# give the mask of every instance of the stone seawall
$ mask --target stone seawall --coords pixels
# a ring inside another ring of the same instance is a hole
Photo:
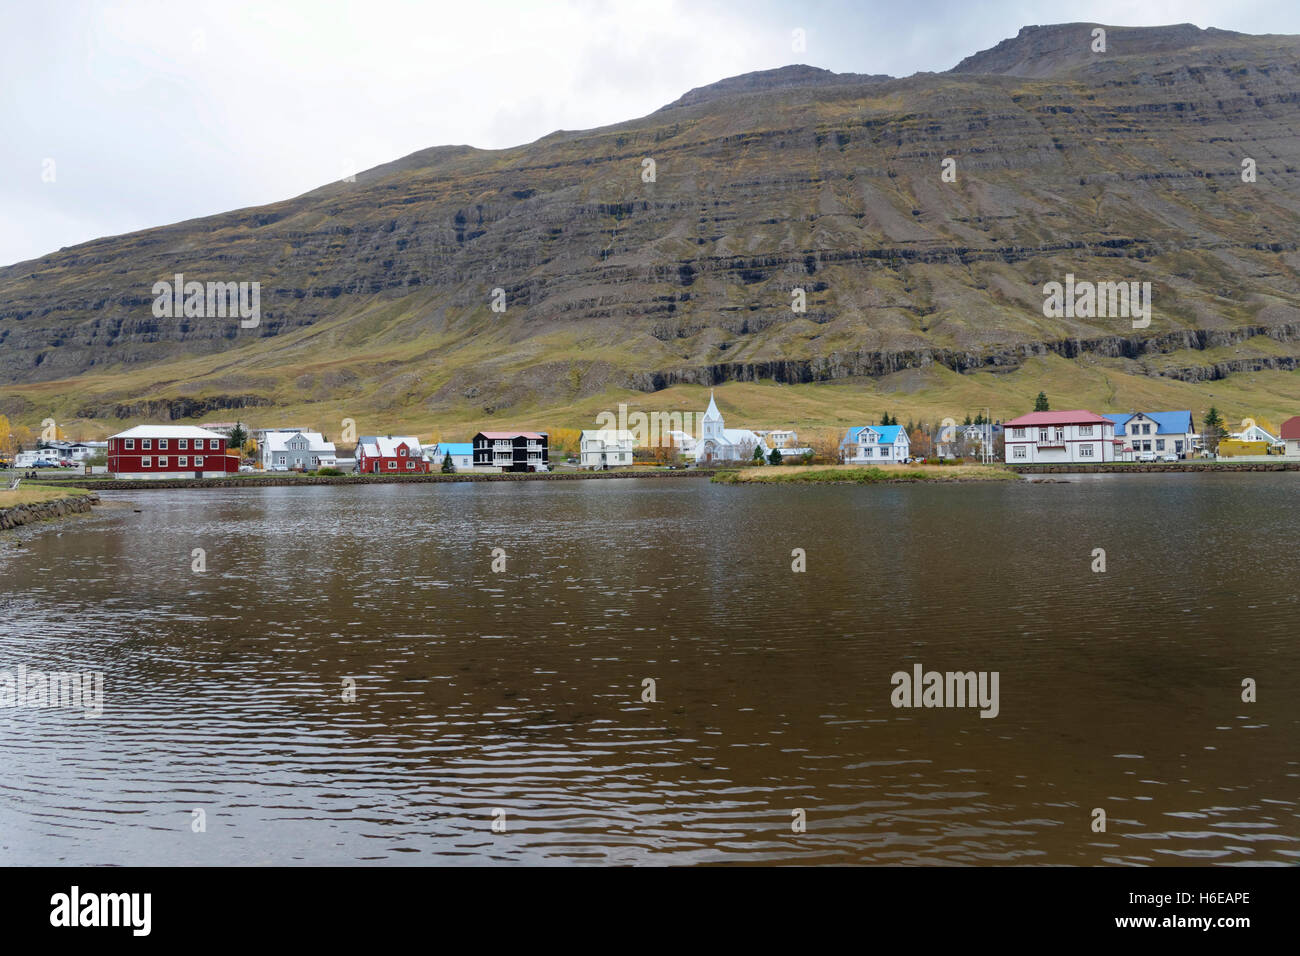
[[[276,475],[197,479],[65,479],[71,486],[95,491],[122,491],[188,488],[215,488],[371,484],[515,481],[555,481],[647,478],[654,479],[680,479],[712,476],[713,470],[683,470],[679,471],[627,472],[622,471],[466,474],[374,475],[312,476]]]
[[[1207,461],[1182,461],[1171,463],[1125,463],[1083,464],[1073,463],[1051,464],[1009,465],[1010,469],[1020,474],[1087,473],[1126,473],[1200,472],[1204,473],[1300,471],[1300,461],[1254,462]]]
[[[79,513],[90,513],[93,505],[99,502],[98,495],[91,494],[56,499],[44,502],[20,505],[0,510],[0,530],[6,530],[33,523]]]

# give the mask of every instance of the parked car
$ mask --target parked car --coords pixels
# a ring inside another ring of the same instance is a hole
[[[32,463],[31,467],[36,468],[46,468],[59,467],[56,463],[45,459],[41,459]]]
[[[252,465],[245,464],[241,464],[238,468],[238,472],[245,473],[250,473],[255,472],[256,468]]]
[[[1156,457],[1154,452],[1143,451],[1143,452],[1139,453],[1136,460],[1139,462],[1156,462]]]
[[[1162,456],[1161,460],[1164,462],[1176,462],[1179,460],[1177,455],[1173,453],[1167,453]]]

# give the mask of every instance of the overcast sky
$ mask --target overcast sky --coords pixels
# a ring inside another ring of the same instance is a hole
[[[0,266],[87,240],[290,197],[335,179],[431,146],[457,143],[496,149],[532,141],[554,130],[591,128],[645,115],[693,88],[733,75],[802,62],[841,72],[905,74],[949,69],[963,57],[1016,34],[1022,25],[1077,21],[1141,26],[1185,22],[1255,33],[1300,33],[1300,4],[1295,0],[1159,2],[1045,0],[920,0],[796,2],[727,0],[536,0],[532,2],[357,0],[176,0],[113,3],[69,0],[0,0]],[[797,27],[806,32],[806,52],[794,53],[790,36]]]

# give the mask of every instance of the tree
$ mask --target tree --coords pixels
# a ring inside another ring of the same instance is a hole
[[[968,427],[972,425],[973,421],[970,415],[967,414],[963,423],[963,427]]]
[[[776,466],[782,464],[783,457],[779,449],[773,448],[768,457],[769,464]]]
[[[441,468],[441,472],[445,474],[454,473],[454,466],[451,454],[450,454],[449,450],[445,455]]]
[[[1043,412],[1050,411],[1048,399],[1044,391],[1040,391],[1035,401],[1034,412]]]
[[[227,447],[234,450],[240,450],[249,439],[249,436],[240,423],[236,423],[230,434]]]
[[[753,462],[760,465],[763,464],[764,458],[761,446],[755,445],[753,452],[752,459]]]
[[[1203,418],[1202,441],[1203,450],[1217,455],[1220,441],[1224,433],[1224,422],[1216,407],[1212,406]]]

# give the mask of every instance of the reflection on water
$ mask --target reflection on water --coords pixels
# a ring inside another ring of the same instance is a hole
[[[105,496],[120,506],[46,530],[21,549],[0,548],[0,669],[103,670],[106,713],[93,721],[65,709],[0,709],[0,859],[21,864],[345,863],[349,862],[1293,864],[1300,860],[1300,772],[1294,475],[1079,476],[1067,484],[937,487],[722,487],[695,480],[137,491]],[[1000,715],[990,721],[972,709],[893,709],[889,675],[919,662],[927,669],[1000,672]],[[1258,703],[1241,702],[1241,681],[1258,680]],[[792,548],[807,550],[807,573],[791,572]],[[1093,548],[1106,549],[1107,573],[1091,572]],[[206,550],[207,573],[191,572],[193,548]],[[1091,831],[1094,807],[1107,811],[1107,833]],[[492,573],[492,548],[506,550],[506,570]],[[806,810],[807,832],[792,833],[793,810]],[[656,702],[642,702],[644,678],[654,678]],[[207,832],[192,832],[193,810],[204,810]],[[505,811],[506,833],[492,832],[496,808]]]

